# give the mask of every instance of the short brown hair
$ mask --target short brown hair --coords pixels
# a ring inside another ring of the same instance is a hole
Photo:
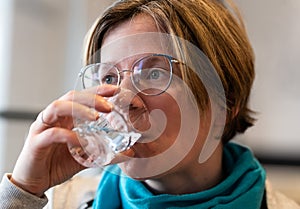
[[[255,75],[254,70],[254,54],[248,39],[242,19],[238,11],[232,2],[212,0],[120,0],[107,9],[99,20],[95,22],[94,26],[90,32],[85,55],[86,64],[99,61],[100,58],[93,57],[95,53],[101,49],[102,41],[105,34],[112,27],[141,13],[147,14],[154,18],[160,31],[166,33],[172,33],[190,42],[198,47],[208,58],[217,72],[221,80],[225,92],[227,112],[227,121],[221,141],[226,142],[233,138],[238,133],[242,133],[249,127],[253,125],[254,119],[251,115],[253,112],[249,109],[248,104],[249,97]],[[208,98],[204,88],[200,81],[186,71],[182,71],[183,80],[189,85],[196,98],[199,105],[203,108],[208,104]]]

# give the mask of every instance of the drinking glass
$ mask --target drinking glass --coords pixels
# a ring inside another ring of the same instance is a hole
[[[99,118],[95,121],[84,121],[79,119],[74,122],[74,127],[73,129],[77,134],[80,146],[68,147],[72,155],[78,162],[87,167],[99,167],[104,166],[110,163],[123,152],[129,149],[140,139],[142,135],[138,130],[134,128],[134,123],[139,123],[147,120],[147,110],[143,102],[136,94],[129,90],[125,89],[121,89],[115,96],[106,99],[113,104],[112,112],[106,113],[99,113]],[[126,156],[123,156],[122,160],[127,160]]]

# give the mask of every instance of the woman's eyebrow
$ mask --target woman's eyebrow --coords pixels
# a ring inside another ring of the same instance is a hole
[[[117,61],[113,59],[109,59],[107,60],[108,61],[102,62],[100,58],[100,62],[102,63],[108,64],[112,65],[116,65],[119,64],[123,62],[127,62],[127,61],[131,63],[131,65],[135,63],[138,60],[144,57],[153,54],[151,53],[144,53],[142,54],[134,55],[129,57],[125,57],[121,59],[120,59]]]

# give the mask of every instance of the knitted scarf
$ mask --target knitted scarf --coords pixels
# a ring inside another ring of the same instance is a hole
[[[96,198],[93,205],[94,209],[115,209],[119,208],[130,209],[162,209],[166,208],[205,209],[209,208],[220,209],[259,209],[261,204],[264,192],[265,176],[265,171],[255,158],[249,149],[240,145],[233,143],[227,143],[224,147],[223,161],[224,171],[227,175],[225,179],[213,188],[196,193],[180,195],[172,195],[168,194],[154,195],[145,187],[143,183],[122,175],[115,175],[107,169],[104,171],[103,176],[98,189]],[[117,166],[113,166],[109,169],[114,169],[113,173],[121,172]]]

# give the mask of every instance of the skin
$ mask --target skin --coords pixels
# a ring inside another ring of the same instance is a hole
[[[25,143],[21,153],[17,161],[10,180],[15,184],[26,191],[38,196],[42,196],[47,189],[63,182],[85,168],[76,162],[71,155],[67,145],[74,146],[78,145],[76,133],[70,130],[73,128],[73,120],[76,118],[82,118],[88,120],[95,120],[99,117],[95,111],[91,111],[90,108],[93,107],[97,110],[103,112],[109,112],[112,106],[102,97],[113,95],[117,88],[110,86],[103,86],[91,92],[86,91],[80,92],[71,91],[49,104],[43,111],[43,121],[52,126],[44,125],[41,119],[42,113],[40,113],[36,120],[31,126]]]
[[[198,136],[192,149],[180,163],[170,170],[162,174],[145,179],[138,179],[144,182],[149,189],[156,193],[182,194],[196,192],[212,187],[222,180],[222,147],[221,142],[209,160],[202,164],[197,163],[200,151],[207,136],[211,119],[209,110],[201,116],[201,121]],[[136,157],[142,157],[147,158],[163,152],[171,146],[176,138],[180,127],[180,113],[179,108],[176,102],[170,95],[176,95],[181,99],[183,94],[180,90],[180,86],[171,85],[166,93],[152,97],[141,95],[140,96],[146,105],[149,111],[156,109],[160,109],[165,113],[167,120],[167,125],[162,135],[157,139],[150,143],[137,143],[133,148]],[[104,38],[103,45],[120,39],[129,35],[148,32],[159,32],[153,19],[149,16],[141,14],[132,19],[119,24],[110,30]],[[151,167],[151,165],[139,165],[135,162],[129,161],[121,165],[122,170],[131,177],[135,177],[135,169],[146,169],[147,166]],[[129,69],[134,60],[128,59],[117,64],[118,69]],[[125,76],[122,86],[130,88],[129,76]],[[113,60],[113,55],[102,55],[101,60]],[[131,45],[129,47],[135,47]]]
[[[15,184],[26,191],[38,196],[42,196],[47,189],[63,182],[85,168],[75,161],[68,150],[68,146],[76,146],[78,143],[76,134],[72,131],[74,119],[79,118],[90,120],[95,120],[99,117],[96,112],[90,110],[91,106],[100,112],[111,112],[111,105],[103,98],[111,96],[117,91],[117,88],[109,85],[105,85],[95,89],[78,92],[74,91],[69,92],[47,106],[43,111],[43,121],[51,126],[43,124],[41,118],[41,113],[37,119],[31,126],[25,144],[16,164],[10,180]],[[159,175],[150,178],[140,179],[149,189],[155,193],[183,194],[201,191],[214,186],[222,180],[222,147],[221,142],[213,154],[205,163],[199,164],[198,159],[200,151],[207,136],[211,119],[209,110],[201,116],[201,121],[196,141],[193,147],[183,160],[173,168]],[[160,109],[165,113],[168,123],[163,133],[155,140],[148,143],[138,143],[124,154],[128,156],[133,156],[136,158],[145,158],[153,156],[163,152],[173,144],[179,131],[180,125],[180,119],[179,108],[175,100],[169,95],[175,95],[180,96],[180,89],[172,84],[166,93],[156,96],[147,96],[139,95],[149,111],[156,109]],[[158,32],[158,31],[152,18],[145,15],[138,15],[134,19],[124,22],[109,30],[104,39],[103,45],[117,39],[129,35],[146,32]],[[136,166],[135,161],[129,161],[121,165],[122,170],[130,176],[134,176]],[[118,69],[128,69],[137,57],[130,58],[118,63]],[[133,88],[129,77],[129,73],[125,73],[120,87]],[[113,61],[113,55],[103,55],[102,60],[108,60]]]

